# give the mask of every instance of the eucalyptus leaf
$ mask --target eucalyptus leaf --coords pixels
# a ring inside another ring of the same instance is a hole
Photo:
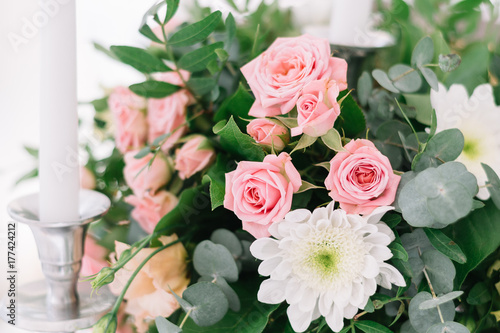
[[[389,77],[384,71],[377,69],[372,72],[372,74],[373,78],[385,89],[394,93],[399,93],[399,90],[395,87],[393,83]]]
[[[203,276],[199,278],[198,282],[211,282],[216,284],[222,290],[228,301],[228,305],[230,310],[237,312],[241,310],[241,304],[238,296],[235,291],[231,288],[225,279],[221,277],[214,279],[211,277]]]
[[[456,322],[448,321],[447,322],[441,323],[434,325],[427,330],[427,333],[470,333],[469,329],[461,324]]]
[[[224,46],[222,42],[218,42],[211,44],[207,45],[185,54],[180,58],[178,62],[178,66],[188,71],[192,72],[196,72],[201,71],[207,68],[208,64],[212,61],[217,59],[217,54],[214,52]]]
[[[427,144],[424,151],[416,156],[415,157],[412,163],[412,170],[417,171],[422,171],[430,167],[435,167],[445,162],[455,160],[462,153],[464,146],[464,138],[462,133],[457,129],[448,129],[438,133],[431,138]]]
[[[400,329],[400,333],[418,333],[413,327],[411,324],[412,323],[408,320],[402,324]]]
[[[202,326],[210,326],[218,322],[224,317],[228,310],[228,301],[221,288],[214,284],[209,282],[199,282],[188,287],[183,293],[183,298],[192,305],[190,316],[197,325]]]
[[[435,73],[430,68],[426,67],[423,67],[419,68],[420,71],[426,81],[431,87],[433,90],[438,91],[439,89],[438,79]]]
[[[155,320],[156,327],[158,331],[158,333],[178,333],[182,332],[182,329],[170,322],[166,319],[163,317],[158,316]]]
[[[414,69],[406,65],[401,64],[396,64],[389,69],[388,75],[392,82],[395,88],[403,92],[410,93],[415,92],[419,90],[422,84],[422,79],[418,72]]]
[[[497,208],[500,209],[500,178],[495,172],[489,165],[482,163],[481,162],[482,167],[487,175],[488,181],[486,182],[487,188],[490,194],[491,199]]]
[[[438,296],[438,297],[423,302],[419,305],[419,309],[424,310],[428,309],[435,308],[440,305],[446,303],[455,299],[459,297],[463,294],[463,291],[453,291],[446,294]]]
[[[210,239],[213,243],[222,245],[226,247],[231,253],[235,257],[240,257],[243,253],[243,248],[241,242],[236,235],[232,232],[226,229],[221,228],[214,231],[211,236]]]
[[[439,65],[440,69],[444,72],[451,72],[457,69],[461,63],[461,59],[459,55],[455,54],[440,54],[439,57]]]
[[[220,11],[215,11],[201,21],[194,23],[183,28],[178,31],[171,36],[168,42],[168,45],[179,47],[189,46],[204,41],[215,29],[219,23],[222,15]]]
[[[428,329],[432,326],[436,324],[441,323],[440,317],[437,309],[433,309],[421,310],[419,305],[424,302],[432,299],[432,295],[427,292],[420,292],[411,300],[408,311],[409,311],[409,314],[411,325],[418,333],[426,333]],[[453,302],[449,302],[441,305],[440,306],[441,313],[445,321],[452,321],[455,316],[455,308]]]
[[[134,84],[129,87],[131,91],[140,96],[148,98],[156,98],[158,99],[167,97],[178,91],[180,87],[166,82],[160,81],[149,80],[141,83]]]
[[[127,46],[111,46],[110,49],[111,51],[120,61],[133,67],[139,71],[144,73],[165,72],[172,70],[161,60],[151,54],[145,50],[140,48],[133,47]]]
[[[420,67],[427,64],[431,62],[434,56],[434,44],[432,38],[427,36],[422,38],[415,47],[412,54],[411,63],[412,66]]]
[[[234,282],[238,280],[238,276],[239,274],[237,266],[233,257],[227,248],[222,245],[216,244],[208,240],[205,240],[198,244],[193,255],[193,264],[196,271],[202,276],[210,276],[215,277],[219,276],[223,277],[230,282]]]
[[[358,81],[357,90],[357,96],[361,104],[361,105],[366,106],[368,102],[368,100],[372,92],[373,86],[373,82],[371,77],[369,73],[365,71],[360,77]]]
[[[433,287],[436,294],[441,294],[448,293],[453,291],[453,286],[454,279],[456,275],[456,271],[454,266],[450,259],[436,250],[426,250],[421,256],[421,258],[424,263],[425,268],[428,274]]]

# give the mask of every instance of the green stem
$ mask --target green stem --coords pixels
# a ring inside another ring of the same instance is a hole
[[[413,69],[412,67],[411,69],[403,73],[397,77],[391,80],[394,82],[395,82],[401,79],[405,76],[415,71],[414,67]]]
[[[179,328],[182,328],[189,317],[193,309],[189,309],[184,318],[183,319],[183,320],[179,326]]]
[[[182,241],[184,239],[182,238],[181,238],[174,241],[163,246],[158,248],[153,252],[143,261],[139,265],[133,273],[129,279],[126,284],[115,303],[114,307],[111,311],[111,313],[117,314],[120,306],[128,289],[135,278],[140,271],[151,258],[163,250]]]
[[[136,249],[131,255],[128,259],[122,262],[118,265],[112,268],[116,269],[114,270],[116,271],[122,268],[133,258],[148,244],[150,243],[154,235],[152,234],[142,240],[142,241]]]

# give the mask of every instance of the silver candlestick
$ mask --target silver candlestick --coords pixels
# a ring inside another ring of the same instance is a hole
[[[89,282],[78,282],[83,254],[85,237],[89,224],[98,220],[107,212],[110,206],[110,200],[104,195],[98,192],[87,190],[81,190],[79,207],[80,219],[76,221],[60,222],[39,222],[39,195],[35,194],[26,196],[13,201],[8,205],[8,213],[16,221],[26,224],[31,228],[36,242],[45,280],[36,282],[26,285],[20,286],[16,301],[17,312],[15,326],[27,330],[43,332],[72,332],[92,326],[106,313],[112,308],[115,298],[106,286],[97,293],[92,291]],[[3,299],[1,317],[6,323],[11,319],[5,311],[8,299]]]

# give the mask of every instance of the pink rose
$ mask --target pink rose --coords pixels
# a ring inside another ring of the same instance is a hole
[[[148,99],[148,110],[147,121],[149,125],[149,142],[153,142],[156,138],[166,134],[170,134],[166,141],[162,146],[162,150],[166,152],[171,149],[176,142],[187,132],[188,128],[186,124],[186,112],[187,108],[194,100],[192,95],[185,89],[181,89],[175,93],[165,98],[159,99]],[[176,85],[183,86],[183,82],[180,76],[175,72],[167,72],[165,73],[159,73],[155,75],[155,79]],[[184,81],[189,81],[190,73],[181,69],[181,74]]]
[[[80,274],[82,277],[96,274],[104,267],[110,266],[109,265],[106,259],[108,255],[108,250],[105,248],[97,244],[97,243],[91,236],[87,236],[85,241],[84,250],[84,254],[82,260],[82,266]]]
[[[246,65],[240,68],[255,96],[256,100],[249,113],[251,116],[258,117],[274,116],[288,113],[294,108],[304,86],[312,81],[326,78],[335,81],[341,90],[347,89],[347,64],[345,60],[339,58],[331,57],[330,45],[328,40],[314,37],[310,35],[303,35],[298,37],[288,38],[278,38],[266,51]]]
[[[81,188],[85,189],[89,189],[91,190],[95,189],[96,185],[96,179],[94,173],[86,167],[80,167],[80,182]]]
[[[271,224],[281,220],[291,209],[293,193],[297,192],[302,183],[300,175],[292,163],[291,158],[287,153],[283,152],[278,156],[274,155],[267,155],[262,162],[255,162],[243,161],[239,163],[235,171],[226,174],[226,185],[224,207],[234,212],[238,218],[242,220],[243,228],[257,238],[270,236],[268,229]]]
[[[124,175],[125,180],[128,185],[133,191],[135,195],[141,197],[146,191],[150,191],[154,194],[157,190],[166,184],[171,179],[171,170],[164,156],[157,155],[150,167],[147,167],[153,156],[152,152],[138,160],[134,157],[139,151],[131,151],[133,152],[126,153],[124,157],[125,162]]]
[[[189,178],[198,172],[204,169],[214,161],[215,157],[215,151],[208,142],[208,138],[201,136],[195,136],[182,146],[182,148],[176,150],[175,169],[179,171],[179,178],[184,179]]]
[[[145,100],[135,94],[126,87],[118,87],[109,95],[108,104],[112,114],[115,126],[115,139],[117,148],[123,153],[134,149],[141,148],[146,143],[147,135],[147,125],[146,118],[142,110],[145,109]]]
[[[337,102],[337,98],[339,94],[339,88],[335,81],[321,80],[316,80],[306,85],[303,90],[302,94],[297,103],[298,119],[297,117],[298,127],[290,129],[293,137],[304,133],[313,137],[319,137],[326,134],[331,129],[332,129],[337,118],[340,114],[340,107]]]
[[[326,188],[330,191],[330,195],[334,200],[339,202],[341,208],[345,210],[348,214],[370,214],[376,207],[389,205],[394,202],[397,189],[401,177],[394,174],[389,159],[385,156],[381,154],[371,141],[360,139],[350,141],[344,148],[348,151],[346,152],[338,152],[330,162],[331,167],[330,172],[325,181]]]
[[[126,293],[124,298],[127,302],[125,308],[126,313],[134,316],[136,328],[139,333],[147,332],[149,322],[153,321],[158,316],[169,317],[179,306],[170,291],[170,287],[177,295],[182,295],[190,281],[188,274],[186,261],[187,253],[182,243],[178,243],[163,250],[151,258],[138,273]],[[116,295],[120,294],[128,280],[137,268],[156,248],[144,248],[122,268],[115,274],[115,279],[109,286],[111,291]],[[115,241],[116,256],[111,256],[112,263],[116,262],[124,251],[131,246]],[[172,236],[160,236],[159,241],[165,245],[178,239],[177,235],[173,234]]]
[[[274,148],[275,151],[279,152],[284,149],[285,146],[288,141],[288,139],[283,137],[288,135],[288,131],[287,128],[272,120],[263,118],[252,120],[247,126],[247,133],[258,143],[265,146]]]
[[[176,196],[169,192],[162,190],[153,195],[149,192],[144,193],[143,198],[132,195],[125,198],[125,201],[135,207],[132,211],[131,215],[147,233],[152,234],[156,226],[162,217],[176,207],[178,200]]]

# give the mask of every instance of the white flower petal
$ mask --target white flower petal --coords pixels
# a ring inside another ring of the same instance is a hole
[[[381,222],[376,225],[378,229],[378,232],[382,233],[390,237],[391,242],[395,240],[395,236],[394,233],[385,223]]]
[[[374,245],[370,250],[369,252],[371,256],[372,256],[379,262],[385,261],[391,258],[392,258],[393,255],[390,249],[386,246],[384,246]]]
[[[258,300],[263,303],[270,304],[279,304],[285,300],[285,295],[286,281],[275,281],[270,279],[266,279],[268,280],[263,281],[259,289],[257,296]]]
[[[376,234],[371,234],[365,237],[364,236],[364,241],[367,242],[375,244],[384,245],[389,245],[391,242],[391,240],[389,236],[385,234],[381,233],[374,233]]]
[[[401,273],[394,267],[393,266],[386,263],[381,263],[380,266],[380,273],[386,275],[388,279],[391,283],[396,285],[402,287],[406,286],[406,283]],[[385,289],[389,289],[391,288],[387,288]]]
[[[361,273],[365,278],[374,278],[378,275],[380,271],[378,262],[377,261],[374,257],[370,255],[366,255],[364,258],[365,260],[363,269]]]
[[[311,214],[310,210],[304,209],[297,209],[286,214],[285,219],[287,221],[295,223],[300,223],[304,222],[310,218]]]
[[[302,298],[306,289],[305,285],[301,283],[300,282],[299,280],[295,278],[291,278],[286,288],[285,295],[287,303],[290,304],[299,303]]]
[[[384,215],[389,211],[394,209],[394,207],[390,206],[380,206],[382,207],[377,207],[371,214],[364,216],[363,216],[366,220],[368,224],[373,224],[378,223],[383,216]]]
[[[312,320],[313,311],[308,312],[304,312],[300,310],[298,304],[293,304],[288,307],[287,313],[290,323],[292,327],[295,332],[304,332],[309,326]]]
[[[273,271],[270,275],[271,279],[276,280],[283,280],[287,278],[291,273],[292,272],[292,268],[291,263],[287,260],[283,260]]]
[[[250,251],[254,257],[261,260],[265,260],[275,256],[281,251],[278,247],[279,243],[277,240],[270,238],[260,238],[253,242],[250,247]]]
[[[354,282],[352,286],[352,296],[350,300],[350,303],[354,306],[361,308],[365,305],[361,304],[364,296],[364,289],[362,284],[357,282]]]
[[[344,309],[344,317],[347,319],[351,319],[357,314],[358,310],[358,308],[349,304]]]
[[[320,298],[318,304],[321,315],[326,316],[329,314],[332,309],[333,305],[334,295],[335,293],[332,291],[328,291],[320,295]]]
[[[377,286],[375,278],[365,278],[363,282],[365,296],[367,296],[367,298],[375,293],[376,291]],[[366,301],[364,301],[364,306],[366,303]]]
[[[300,302],[297,303],[301,311],[306,312],[313,312],[316,306],[318,297],[318,292],[314,291],[315,290],[306,289]]]
[[[338,332],[341,331],[344,325],[343,318],[343,314],[339,308],[335,305],[332,310],[330,314],[325,317],[326,321],[328,325],[334,332]]]
[[[258,268],[258,272],[260,275],[267,276],[271,275],[271,274],[277,266],[281,263],[282,259],[281,257],[272,257],[272,258],[265,260],[260,264]]]

